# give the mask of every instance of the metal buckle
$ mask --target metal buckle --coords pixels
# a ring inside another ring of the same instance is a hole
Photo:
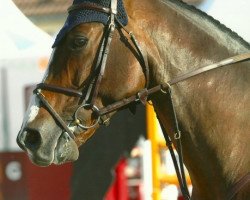
[[[148,91],[145,87],[144,89],[138,92],[137,95],[138,98],[143,105],[146,105],[148,96]]]
[[[181,131],[177,131],[174,135],[175,140],[179,140],[181,137]]]
[[[95,127],[100,121],[101,117],[99,113],[99,108],[97,106],[89,104],[84,104],[79,107],[77,109],[74,116],[75,118],[75,124],[83,129],[89,129]],[[86,110],[92,110],[92,112],[98,115],[97,119],[96,120],[94,123],[94,124],[87,126],[89,125],[86,125],[82,124],[81,120],[78,117],[78,113],[81,108],[82,110],[82,108]]]

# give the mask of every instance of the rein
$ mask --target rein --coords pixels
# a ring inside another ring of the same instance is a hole
[[[165,84],[161,84],[148,89],[149,81],[149,69],[147,59],[144,55],[140,47],[138,42],[132,32],[128,31],[119,21],[116,16],[117,14],[117,0],[111,0],[111,4],[110,8],[101,7],[93,3],[83,3],[70,6],[67,12],[74,12],[83,9],[87,9],[105,13],[110,15],[110,19],[103,34],[103,39],[102,39],[95,69],[95,75],[88,88],[86,94],[81,91],[42,83],[38,84],[34,92],[43,104],[44,106],[51,115],[62,128],[73,140],[77,140],[75,134],[71,131],[69,127],[61,117],[54,109],[46,99],[41,90],[52,91],[50,92],[61,93],[70,96],[77,97],[84,100],[74,113],[73,120],[74,125],[85,130],[92,128],[99,124],[106,124],[109,120],[104,120],[101,118],[111,113],[120,109],[132,103],[141,103],[145,105],[153,94],[159,92],[170,95],[172,111],[173,111],[175,127],[175,135],[174,137],[177,142],[177,151],[179,155],[179,159],[177,159],[174,153],[172,141],[166,132],[160,119],[158,118],[161,127],[174,164],[181,190],[185,200],[191,199],[187,187],[182,153],[181,136],[181,130],[180,132],[178,121],[173,102],[172,95],[172,90],[171,86],[195,76],[220,67],[226,66],[240,62],[246,61],[250,59],[250,53],[238,55],[228,58],[217,63],[193,70],[178,76]],[[142,66],[146,81],[146,87],[140,91],[135,95],[125,98],[100,109],[94,104],[97,97],[102,79],[104,74],[108,55],[110,46],[114,32],[117,27],[117,25],[128,34],[138,54],[138,58],[141,65]],[[81,109],[87,110],[91,110],[94,115],[96,116],[94,124],[88,125],[82,123],[78,116]],[[229,194],[230,198],[234,197],[250,179],[250,175],[246,174],[233,188],[233,192]]]
[[[242,54],[238,55],[228,58],[216,63],[193,70],[190,71],[176,77],[165,84],[161,84],[156,86],[149,89],[145,88],[138,92],[137,94],[127,98],[125,98],[119,101],[107,106],[99,110],[100,115],[104,115],[112,112],[118,110],[118,109],[127,105],[133,102],[140,102],[144,104],[145,105],[148,100],[148,97],[153,94],[157,92],[161,92],[166,93],[165,91],[173,85],[198,75],[220,67],[238,63],[239,62],[243,62],[249,60],[250,60],[250,53],[245,53],[247,54]]]

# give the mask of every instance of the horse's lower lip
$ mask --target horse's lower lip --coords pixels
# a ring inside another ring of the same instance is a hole
[[[64,158],[65,159],[62,155],[58,153],[56,149],[55,149],[54,153],[54,157],[53,164],[58,165],[60,165],[64,163],[65,162]]]
[[[67,162],[71,162],[77,160],[79,153],[77,145],[73,139],[69,137],[67,133],[65,131],[58,140],[56,147],[54,150],[54,157],[53,164],[59,165]]]
[[[29,154],[30,160],[35,164],[39,166],[45,167],[51,165],[52,163],[52,161],[47,160],[39,158],[39,159],[34,157],[32,154]]]

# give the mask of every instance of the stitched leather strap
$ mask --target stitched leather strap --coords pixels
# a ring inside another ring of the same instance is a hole
[[[80,92],[80,91],[68,88],[61,87],[59,86],[51,85],[44,83],[39,83],[41,84],[37,84],[36,90],[41,89],[42,89],[53,92],[60,93],[71,96],[80,97],[82,97],[82,92]]]
[[[250,59],[250,53],[245,53],[247,54],[242,54],[234,56],[216,63],[211,65],[206,66],[198,69],[193,70],[177,77],[171,80],[166,84],[162,85],[158,85],[152,88],[148,89],[147,89],[147,93],[146,97],[144,93],[142,101],[138,96],[139,95],[134,95],[130,97],[126,98],[100,109],[100,115],[103,115],[117,110],[131,103],[132,102],[145,102],[145,99],[152,94],[158,92],[162,90],[163,92],[172,85],[176,84],[176,83],[184,81],[192,77],[220,67],[241,62],[246,61]],[[143,89],[145,93],[146,90],[144,89]],[[141,93],[141,91],[138,92]]]
[[[46,108],[47,110],[51,115],[60,125],[68,134],[73,140],[76,140],[76,138],[74,134],[68,127],[64,121],[60,116],[51,106],[45,98],[39,89],[35,91],[37,96],[41,101]]]
[[[192,77],[200,74],[211,70],[214,69],[236,63],[246,61],[250,59],[250,53],[246,53],[244,54],[240,54],[226,59],[221,61],[214,64],[209,65],[198,69],[195,69],[186,73],[175,78],[170,81],[169,82],[170,85],[173,85],[177,83],[188,79]]]

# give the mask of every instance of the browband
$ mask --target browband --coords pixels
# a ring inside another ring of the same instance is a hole
[[[78,4],[70,6],[67,11],[68,11],[68,13],[72,12],[73,11],[84,9],[93,10],[101,12],[108,14],[112,13],[111,12],[111,9],[109,8],[104,7],[97,5],[93,3],[80,3],[82,4]]]

